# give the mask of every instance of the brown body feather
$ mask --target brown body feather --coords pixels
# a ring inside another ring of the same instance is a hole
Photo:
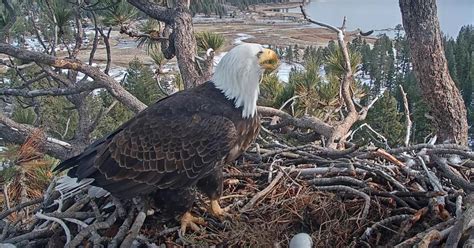
[[[117,197],[124,199],[153,193],[159,201],[167,201],[172,202],[183,201],[183,208],[190,207],[190,188],[196,185],[211,198],[216,199],[220,196],[222,189],[222,163],[233,161],[244,152],[257,136],[259,129],[258,116],[250,118],[242,118],[242,108],[235,108],[232,100],[226,99],[222,92],[216,88],[211,81],[195,88],[179,92],[157,102],[138,114],[115,131],[86,148],[84,152],[60,164],[55,170],[70,169],[68,176],[80,178],[95,178],[94,184],[107,190]]]

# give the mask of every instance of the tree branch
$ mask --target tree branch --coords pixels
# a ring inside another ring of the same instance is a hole
[[[170,40],[166,37],[157,36],[144,33],[139,33],[135,31],[131,30],[124,26],[123,25],[120,29],[120,33],[128,35],[129,37],[136,38],[143,38],[143,37],[147,38],[151,40],[158,41],[166,41]]]
[[[99,68],[85,64],[78,60],[73,59],[61,58],[37,52],[17,48],[11,45],[3,43],[0,43],[0,53],[6,54],[22,60],[33,61],[40,64],[44,64],[58,68],[65,69],[69,69],[82,72],[95,80],[98,85],[105,88],[118,100],[134,112],[139,112],[147,107],[146,105],[139,100],[137,98],[127,91],[111,77],[102,72]]]
[[[174,18],[175,12],[174,10],[170,9],[160,6],[157,4],[148,0],[128,0],[129,3],[146,14],[157,20],[170,24],[172,23]]]
[[[399,85],[401,93],[403,100],[405,112],[406,122],[406,133],[404,142],[405,146],[408,146],[409,144],[411,134],[412,122],[410,118],[410,113],[409,106],[407,98],[407,95],[404,90],[402,85]]]
[[[0,89],[0,95],[14,96],[18,96],[30,98],[39,96],[43,96],[47,95],[50,96],[54,96],[69,95],[76,94],[87,91],[91,91],[95,89],[102,88],[96,82],[92,81],[77,86],[65,88],[60,88],[40,89],[36,90],[18,89],[12,89],[4,88]]]
[[[0,114],[0,137],[3,141],[8,142],[15,143],[24,142],[30,135],[35,129],[35,127],[25,124],[21,124],[14,121],[10,119],[1,113]],[[47,137],[44,146],[46,153],[57,158],[65,159],[71,156],[72,147],[69,143],[62,141],[49,137]]]
[[[333,131],[334,128],[328,124],[314,117],[307,116],[302,118],[296,118],[285,112],[281,110],[275,109],[270,107],[258,106],[258,113],[264,116],[277,116],[281,118],[283,123],[277,126],[292,125],[299,128],[307,128],[313,130],[317,133],[329,137]]]

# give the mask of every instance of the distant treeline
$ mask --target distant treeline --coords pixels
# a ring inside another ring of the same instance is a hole
[[[289,2],[289,0],[192,0],[190,8],[193,14],[201,13],[206,15],[210,15],[215,14],[221,17],[227,15],[227,11],[226,6],[231,5],[243,10],[247,9],[251,5],[263,3],[282,3]]]

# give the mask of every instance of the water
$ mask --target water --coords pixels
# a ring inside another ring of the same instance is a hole
[[[342,22],[343,16],[347,16],[347,30],[352,30],[359,28],[365,31],[392,28],[402,23],[398,0],[312,0],[306,7],[306,11],[313,19],[327,23],[336,26],[341,26]],[[456,37],[461,27],[468,24],[474,24],[474,0],[437,0],[438,12],[438,16],[442,32],[447,35],[452,37]],[[299,12],[299,8],[290,10],[293,12]]]

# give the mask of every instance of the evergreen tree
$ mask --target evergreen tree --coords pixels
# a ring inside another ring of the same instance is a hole
[[[288,46],[286,49],[285,54],[285,59],[289,62],[291,63],[292,62],[294,58],[292,46]]]
[[[299,48],[297,44],[295,44],[293,48],[293,56],[295,61],[298,62],[300,57],[300,53]]]
[[[163,95],[157,85],[157,83],[153,77],[153,73],[151,69],[143,64],[138,58],[136,58],[130,62],[127,71],[127,77],[124,86],[127,90],[139,99],[139,100],[148,105],[152,104],[158,100],[163,97]]]
[[[403,138],[405,133],[404,126],[402,119],[403,114],[398,111],[396,98],[391,95],[387,90],[382,97],[377,101],[373,107],[368,113],[366,121],[372,128],[384,136],[387,140],[390,146],[395,146],[402,143]]]

